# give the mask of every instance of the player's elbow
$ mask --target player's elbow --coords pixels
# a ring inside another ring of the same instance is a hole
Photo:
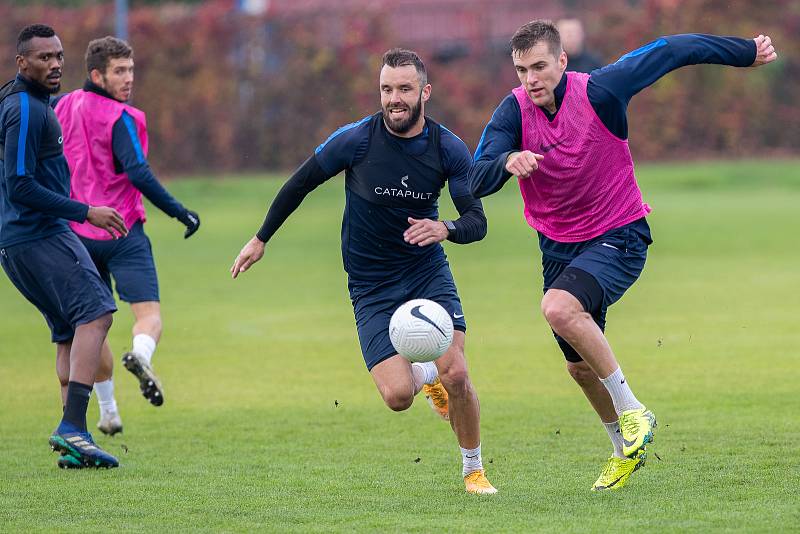
[[[475,241],[479,241],[485,238],[488,232],[488,222],[485,216],[482,217],[476,231],[476,237]]]

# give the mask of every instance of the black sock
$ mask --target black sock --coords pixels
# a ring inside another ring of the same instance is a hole
[[[70,381],[68,384],[66,405],[64,410],[63,421],[71,424],[83,432],[87,432],[86,414],[90,397],[92,390],[92,386]]]

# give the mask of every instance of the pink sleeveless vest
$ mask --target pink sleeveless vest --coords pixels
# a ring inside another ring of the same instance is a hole
[[[633,163],[627,140],[621,140],[608,131],[591,106],[587,94],[588,74],[568,72],[564,98],[553,122],[549,122],[543,111],[531,102],[524,85],[512,90],[520,106],[522,122],[522,148],[544,156],[537,170],[529,178],[518,180],[524,203],[524,214],[529,225],[549,238],[561,242],[577,242],[589,240],[607,231],[627,224],[648,214],[651,208],[644,203],[634,175]]]
[[[55,111],[63,130],[63,148],[71,173],[71,198],[92,206],[107,206],[115,208],[123,216],[126,227],[130,228],[138,221],[146,221],[146,216],[141,194],[130,182],[126,173],[116,173],[112,148],[112,129],[124,110],[133,118],[145,157],[148,147],[145,114],[140,110],[89,91],[77,90],[66,95],[58,101]],[[112,238],[107,232],[88,223],[70,222],[70,227],[80,236],[97,240],[107,240]]]

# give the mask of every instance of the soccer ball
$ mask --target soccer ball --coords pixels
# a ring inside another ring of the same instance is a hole
[[[440,305],[430,300],[424,299],[415,299],[402,304],[394,313],[391,318],[389,328],[389,334],[392,344],[399,354],[413,362],[428,362],[437,359],[448,349],[453,339],[453,324],[449,313]]]

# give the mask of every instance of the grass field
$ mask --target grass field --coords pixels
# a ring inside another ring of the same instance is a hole
[[[160,274],[165,334],[153,361],[166,387],[166,405],[156,410],[142,399],[132,378],[119,365],[115,383],[126,432],[112,439],[95,433],[100,444],[120,457],[122,468],[109,471],[60,471],[46,444],[61,411],[52,350],[44,321],[2,275],[0,279],[0,425],[3,453],[0,468],[0,531],[137,531],[412,532],[797,531],[800,526],[800,237],[800,161],[640,166],[640,184],[654,211],[649,219],[655,239],[643,277],[609,313],[609,338],[638,397],[657,413],[660,424],[648,466],[634,475],[624,490],[599,494],[588,491],[610,449],[604,429],[564,370],[563,359],[539,312],[540,258],[535,237],[522,220],[520,195],[513,185],[485,201],[490,233],[481,244],[446,246],[468,319],[467,358],[481,402],[484,463],[500,494],[481,498],[464,494],[458,449],[448,426],[435,418],[422,399],[399,415],[384,407],[362,362],[339,254],[339,225],[343,204],[342,182],[337,178],[313,193],[270,243],[263,261],[234,282],[227,271],[243,243],[256,231],[280,181],[261,179],[196,179],[170,182],[170,190],[203,217],[199,235],[184,242],[181,225],[150,208],[149,230]],[[129,346],[130,310],[122,306],[110,335],[116,358]],[[96,401],[91,401],[90,425],[97,421]],[[455,214],[447,200],[442,215]]]

